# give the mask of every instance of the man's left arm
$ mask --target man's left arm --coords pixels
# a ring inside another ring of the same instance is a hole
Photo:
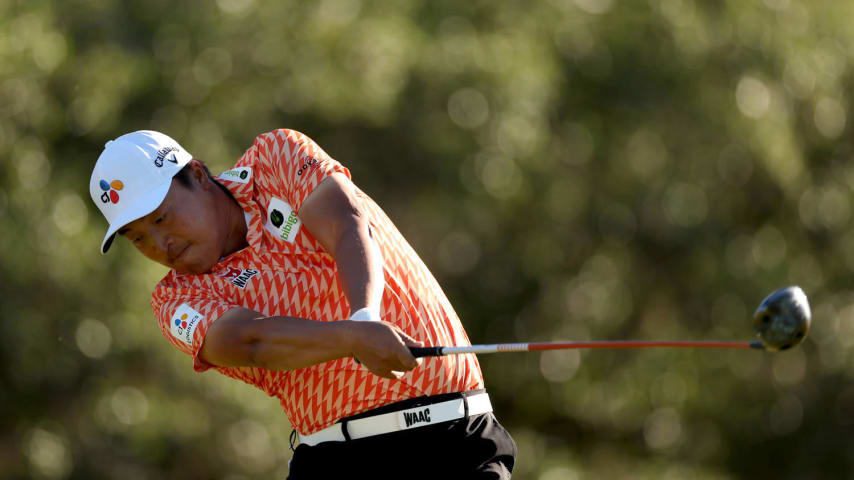
[[[325,179],[312,191],[304,201],[299,211],[299,215],[303,225],[335,259],[340,280],[351,307],[351,315],[364,308],[368,311],[360,313],[360,319],[379,320],[380,305],[384,287],[383,262],[381,252],[372,234],[369,222],[356,196],[355,187],[345,174],[335,172]]]

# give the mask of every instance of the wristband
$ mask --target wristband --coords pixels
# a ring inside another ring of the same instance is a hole
[[[350,316],[349,320],[364,321],[380,321],[381,319],[379,312],[379,308],[366,307],[356,311]]]

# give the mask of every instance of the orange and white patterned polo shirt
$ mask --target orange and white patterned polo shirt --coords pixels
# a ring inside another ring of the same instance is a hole
[[[335,321],[348,318],[350,307],[338,279],[334,260],[301,224],[298,214],[304,201],[320,182],[335,171],[350,176],[349,171],[333,159],[308,137],[296,131],[282,129],[260,135],[233,167],[217,177],[245,211],[248,226],[247,247],[224,258],[209,273],[194,275],[170,271],[154,290],[151,304],[163,334],[176,348],[193,356],[195,371],[213,369],[225,375],[246,382],[279,399],[293,427],[302,434],[310,434],[327,427],[339,419],[407,398],[483,388],[482,372],[474,354],[425,358],[423,363],[397,381],[376,376],[348,357],[288,372],[249,367],[217,367],[203,362],[198,356],[209,325],[231,308],[241,306],[268,316],[290,316],[322,321]],[[385,284],[381,307],[381,318],[402,328],[406,333],[428,345],[469,345],[469,340],[453,308],[431,273],[383,211],[363,192],[356,190],[383,256]]]

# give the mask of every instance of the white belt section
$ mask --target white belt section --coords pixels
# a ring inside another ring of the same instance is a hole
[[[466,417],[465,402],[468,402],[468,415],[470,416],[491,412],[492,408],[487,392],[483,392],[470,396],[446,401],[349,421],[345,423],[337,423],[315,433],[308,435],[299,434],[300,443],[312,446],[323,442],[336,441],[345,441],[346,439],[341,427],[345,425],[349,436],[352,440],[445,422]]]

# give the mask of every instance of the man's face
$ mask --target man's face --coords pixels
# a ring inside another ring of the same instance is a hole
[[[223,250],[225,236],[221,219],[217,214],[211,186],[215,187],[204,172],[196,169],[193,164],[190,189],[174,179],[168,193],[159,207],[149,214],[126,225],[117,232],[128,239],[146,257],[168,267],[184,273],[202,273],[210,270],[218,261]]]

